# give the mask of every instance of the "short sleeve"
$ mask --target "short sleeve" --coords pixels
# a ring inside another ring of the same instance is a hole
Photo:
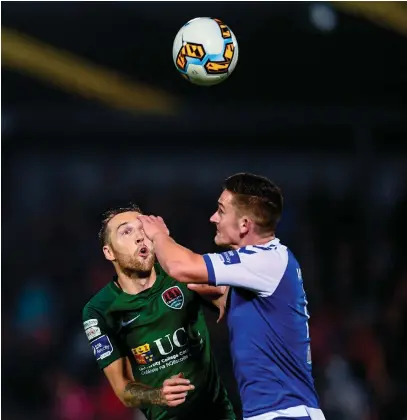
[[[223,253],[207,254],[203,255],[207,267],[209,284],[218,286],[223,285],[245,288],[264,296],[268,296],[274,293],[280,282],[286,270],[288,262],[288,253],[286,247],[269,245],[270,246],[249,246],[235,250],[231,250]]]
[[[115,361],[127,355],[127,354],[122,347],[118,338],[108,326],[105,317],[98,311],[87,305],[82,312],[83,326],[95,358],[99,366],[102,370]]]

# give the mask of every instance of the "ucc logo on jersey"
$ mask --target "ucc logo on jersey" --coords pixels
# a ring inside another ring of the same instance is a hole
[[[146,343],[135,348],[132,348],[132,352],[138,365],[146,365],[157,361],[157,357],[162,359],[162,356],[167,356],[172,357],[173,354],[189,345],[189,337],[184,327],[181,327],[173,332],[154,340],[152,344]],[[202,344],[203,340],[200,338],[200,334],[198,330],[193,337],[191,331],[191,337],[194,341],[193,346],[196,347],[196,341],[200,339],[199,344]]]
[[[154,362],[155,359],[153,354],[151,350],[150,349],[150,345],[146,343],[146,344],[137,347],[132,349],[133,354],[137,363],[137,364],[144,365]]]
[[[162,298],[165,304],[169,307],[173,309],[180,309],[183,307],[184,301],[184,296],[181,290],[178,286],[173,286],[173,287],[166,289],[162,294]]]

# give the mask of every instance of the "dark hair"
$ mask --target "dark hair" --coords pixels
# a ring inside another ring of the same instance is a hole
[[[134,204],[130,203],[127,207],[119,207],[110,209],[103,213],[102,218],[102,224],[98,234],[98,237],[100,241],[102,246],[109,242],[109,232],[107,226],[110,220],[117,215],[122,213],[129,212],[136,212],[142,214],[142,212],[138,206]]]
[[[265,177],[249,173],[238,173],[229,177],[224,181],[223,188],[234,194],[233,203],[240,213],[246,212],[250,212],[255,222],[258,227],[259,233],[274,232],[282,214],[283,204],[283,197],[280,188],[267,178]]]

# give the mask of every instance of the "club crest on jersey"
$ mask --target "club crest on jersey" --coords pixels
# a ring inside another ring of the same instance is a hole
[[[132,352],[135,358],[137,364],[141,365],[145,365],[154,362],[155,359],[153,354],[150,349],[150,345],[147,343],[145,344],[132,349]]]
[[[181,290],[178,286],[173,286],[173,287],[166,289],[162,294],[162,298],[165,304],[169,307],[173,309],[180,309],[183,307],[184,301],[184,296]]]

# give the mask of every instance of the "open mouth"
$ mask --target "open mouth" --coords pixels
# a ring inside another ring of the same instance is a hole
[[[148,256],[149,252],[148,248],[145,246],[144,246],[140,248],[139,253],[140,256],[144,257]]]

